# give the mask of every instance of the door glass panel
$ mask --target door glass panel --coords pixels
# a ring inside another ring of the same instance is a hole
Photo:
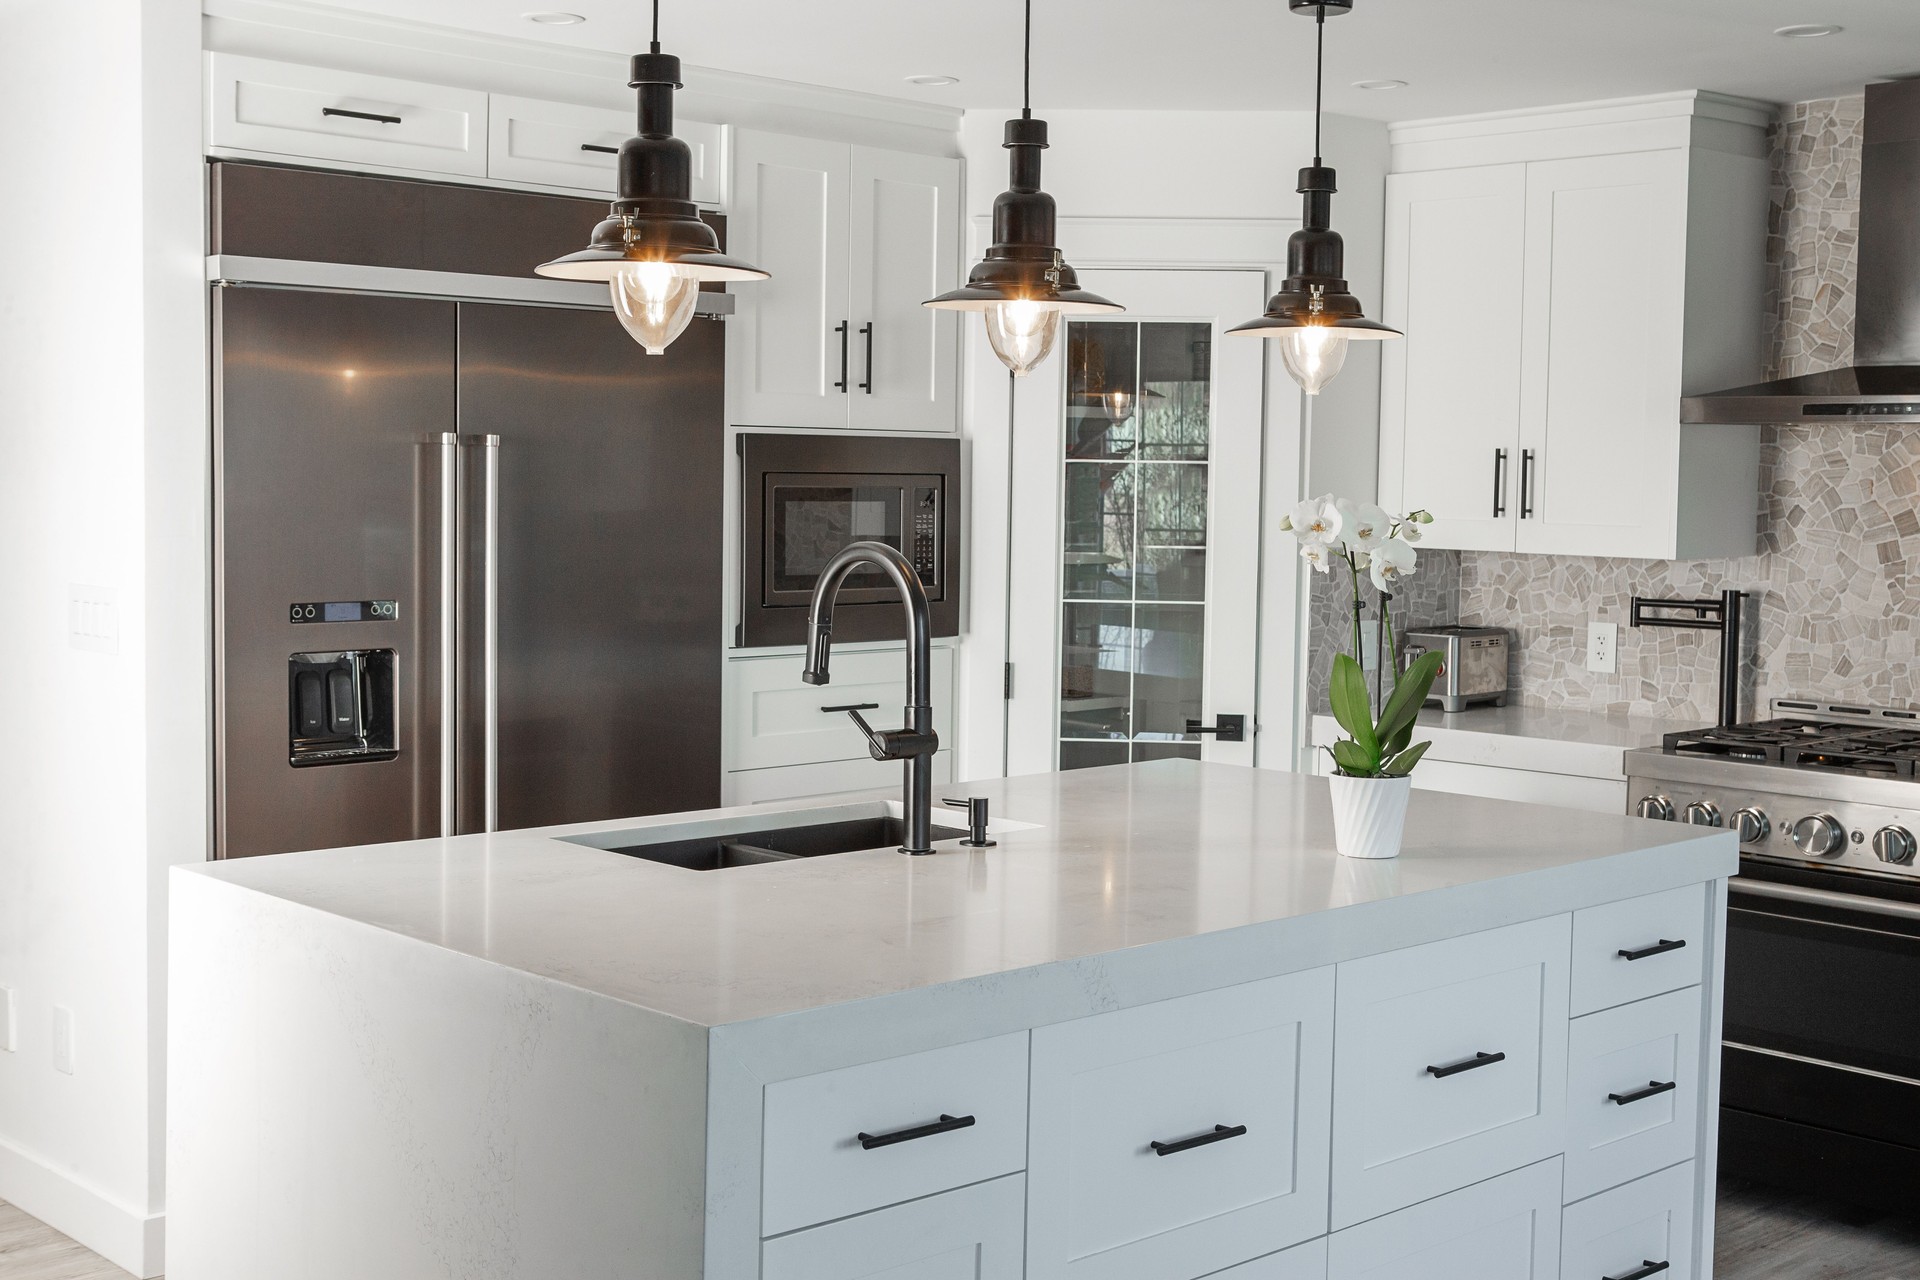
[[[1205,323],[1073,321],[1068,322],[1063,501],[1060,767],[1065,769],[1178,757],[1199,758],[1201,740],[1184,732],[1187,719],[1200,717],[1206,633],[1206,571],[1211,430],[1211,326]]]

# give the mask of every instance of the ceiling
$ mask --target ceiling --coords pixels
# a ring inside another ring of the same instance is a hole
[[[1869,80],[1920,74],[1920,0],[1357,0],[1355,11],[1328,24],[1328,111],[1388,120],[1502,110],[1682,89],[1706,89],[1785,103],[1853,91]],[[690,64],[952,106],[1000,108],[1019,102],[1019,0],[663,0],[662,45]],[[1035,0],[1035,108],[1296,109],[1312,105],[1312,22],[1270,0]],[[646,0],[334,0],[335,6],[464,29],[583,48],[629,52],[644,48],[648,15]],[[1780,39],[1773,29],[1791,24],[1838,24],[1844,31],[1822,39]],[[522,15],[549,6],[586,16],[578,26],[539,26]],[[960,83],[939,89],[911,86],[906,76],[953,75]],[[1404,79],[1406,88],[1362,92],[1352,81]]]

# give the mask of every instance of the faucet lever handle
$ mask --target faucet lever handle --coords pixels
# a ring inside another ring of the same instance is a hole
[[[989,807],[989,800],[984,797],[944,798],[943,802],[946,806],[967,810],[970,836],[959,843],[969,847],[992,847],[997,843],[987,838]]]

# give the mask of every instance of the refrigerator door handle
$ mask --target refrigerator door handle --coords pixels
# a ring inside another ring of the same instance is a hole
[[[459,585],[458,543],[461,526],[461,442],[457,433],[441,433],[440,518],[439,568],[440,572],[440,825],[443,838],[457,834],[458,729]]]
[[[498,573],[499,569],[499,435],[489,434],[480,438],[484,453],[484,489],[485,497],[483,561],[484,586],[483,621],[484,739],[484,831],[490,834],[498,830],[499,770],[499,658],[498,635],[499,609]]]

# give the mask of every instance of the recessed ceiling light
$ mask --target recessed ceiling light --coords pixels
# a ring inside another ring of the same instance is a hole
[[[575,25],[586,22],[585,16],[577,13],[554,11],[537,11],[523,14],[524,19],[537,24],[558,26]]]
[[[959,79],[955,76],[935,74],[921,74],[904,77],[907,83],[922,87],[942,87],[949,86],[959,83]]]
[[[1830,24],[1804,24],[1784,26],[1775,30],[1773,34],[1780,37],[1796,39],[1808,39],[1832,36],[1843,31],[1842,26]]]
[[[1352,87],[1368,91],[1391,90],[1407,87],[1408,82],[1396,79],[1373,79],[1353,82]]]

